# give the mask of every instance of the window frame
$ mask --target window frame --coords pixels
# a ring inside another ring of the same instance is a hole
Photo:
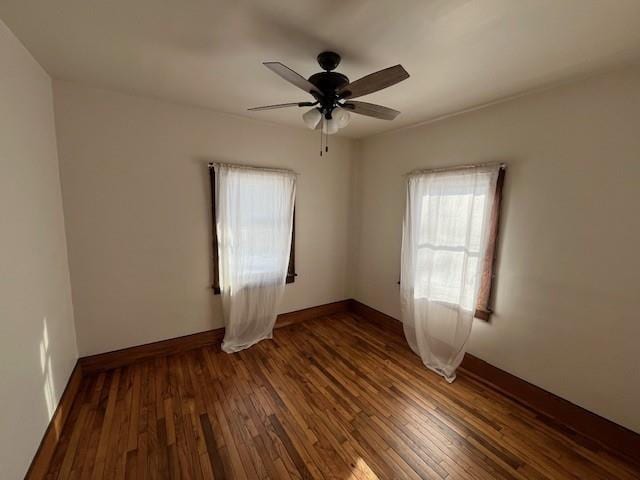
[[[219,257],[217,232],[216,203],[215,170],[213,166],[209,165],[210,186],[211,194],[212,228],[212,249],[213,279],[212,288],[215,295],[221,294],[219,271]],[[295,226],[296,222],[295,205],[294,201],[293,221],[292,226],[292,234],[289,261],[285,283],[287,284],[294,283],[297,276],[295,268]]]
[[[505,166],[501,166],[498,173],[495,190],[490,222],[490,231],[484,258],[484,262],[474,317],[481,320],[489,321],[493,312],[495,290],[497,262],[498,262],[498,249],[500,229],[500,222],[502,206],[502,195],[506,170]]]

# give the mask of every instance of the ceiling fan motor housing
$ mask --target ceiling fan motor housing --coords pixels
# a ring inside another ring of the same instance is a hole
[[[327,118],[331,118],[331,111],[338,103],[339,98],[337,92],[344,86],[349,84],[349,79],[345,75],[333,71],[340,63],[341,59],[340,55],[334,52],[327,51],[320,53],[317,57],[318,64],[325,72],[316,73],[307,79],[322,92],[322,97],[318,99],[321,105],[321,109]]]
[[[308,80],[322,92],[322,96],[318,96],[316,97],[320,104],[322,110],[329,119],[331,110],[338,105],[338,101],[340,98],[337,92],[344,86],[349,84],[349,79],[345,75],[335,72],[331,72],[327,71],[314,74]]]
[[[322,92],[324,96],[328,96],[330,97],[336,94],[336,91],[349,83],[349,78],[342,74],[335,72],[322,72],[311,75],[308,80]]]

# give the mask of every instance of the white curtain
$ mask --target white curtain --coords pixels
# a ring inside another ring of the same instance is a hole
[[[225,320],[225,333],[222,348],[228,354],[247,348],[264,339],[272,338],[272,331],[277,315],[277,308],[284,290],[291,244],[296,180],[295,172],[253,168],[222,164],[215,164],[216,215],[219,261],[219,273],[223,312]]]
[[[462,361],[471,331],[481,273],[488,238],[491,210],[500,166],[485,166],[438,171],[413,173],[408,176],[406,207],[403,228],[401,267],[401,316],[406,338],[413,351],[421,357],[424,364],[451,383],[455,378],[455,371]]]

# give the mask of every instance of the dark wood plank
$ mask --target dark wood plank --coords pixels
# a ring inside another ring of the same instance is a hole
[[[222,460],[221,455],[217,447],[211,424],[207,415],[203,413],[200,416],[200,422],[202,426],[208,454],[213,470],[214,479],[222,479],[226,478],[224,470],[224,466]]]
[[[270,415],[269,420],[279,438],[282,442],[290,457],[297,469],[302,479],[306,480],[310,480],[313,478],[307,467],[306,463],[304,462],[295,446],[278,419],[275,415]]]

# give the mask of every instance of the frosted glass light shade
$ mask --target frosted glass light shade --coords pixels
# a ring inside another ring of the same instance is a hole
[[[333,110],[332,114],[332,118],[337,121],[338,128],[343,128],[347,126],[351,119],[351,114],[343,108],[338,107]]]
[[[302,115],[303,120],[307,126],[307,127],[311,129],[315,129],[322,118],[321,112],[317,108],[313,108],[308,111]]]
[[[338,123],[335,119],[331,118],[333,119],[324,119],[323,126],[323,133],[331,135],[337,133],[339,128]]]

